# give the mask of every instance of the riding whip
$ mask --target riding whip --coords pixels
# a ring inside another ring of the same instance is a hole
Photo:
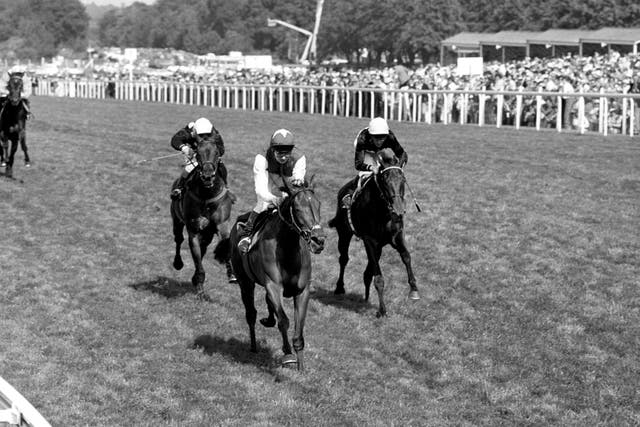
[[[153,161],[169,158],[177,156],[182,154],[183,153],[179,152],[177,153],[176,153],[168,155],[156,157],[149,159],[144,159],[137,162],[136,163],[136,164],[140,164]]]
[[[413,192],[407,181],[405,179],[405,183],[410,192],[417,210],[419,212],[423,212],[418,204]]]

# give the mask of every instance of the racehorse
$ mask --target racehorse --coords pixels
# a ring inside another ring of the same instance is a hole
[[[12,169],[15,155],[19,143],[24,153],[26,166],[30,166],[30,161],[26,144],[26,123],[29,113],[28,107],[24,104],[28,101],[22,99],[23,81],[22,79],[23,73],[14,72],[9,74],[10,78],[7,84],[7,88],[9,92],[7,96],[0,98],[0,102],[2,106],[0,110],[0,142],[1,146],[0,153],[0,160],[2,164],[6,166],[5,176],[12,177]],[[11,146],[9,148],[9,142],[11,142]]]
[[[229,220],[234,197],[226,187],[223,180],[217,172],[220,159],[220,155],[213,138],[209,137],[202,138],[198,137],[196,152],[197,166],[188,179],[184,196],[180,199],[172,201],[170,209],[173,223],[173,231],[176,251],[173,263],[174,268],[179,270],[184,266],[180,253],[181,244],[184,240],[183,231],[186,226],[189,245],[195,268],[192,283],[200,300],[211,301],[210,297],[204,290],[205,273],[202,261],[216,232],[222,240],[228,238],[230,225]],[[229,263],[227,263],[227,277],[233,278]]]
[[[357,183],[358,177],[344,185],[338,192],[338,204],[336,216],[327,223],[338,231],[338,243],[340,271],[334,294],[344,294],[344,272],[349,259],[349,245],[354,234],[362,239],[365,247],[368,262],[363,277],[365,288],[365,300],[368,301],[372,279],[378,295],[379,301],[378,317],[386,315],[386,307],[384,301],[384,282],[379,263],[383,247],[389,244],[399,253],[406,268],[410,288],[409,299],[418,300],[419,296],[411,263],[411,255],[405,244],[403,216],[406,210],[404,198],[406,180],[398,159],[391,149],[386,148],[375,153],[375,160],[379,166],[377,172],[363,184],[361,190],[353,196],[350,207],[340,206],[347,192],[352,192]]]
[[[219,242],[214,251],[215,258],[222,263],[231,258],[232,266],[241,290],[241,295],[245,310],[246,320],[249,326],[251,351],[256,352],[255,322],[257,313],[254,302],[255,283],[266,288],[266,298],[269,316],[259,321],[266,327],[273,327],[277,324],[282,337],[283,365],[296,364],[299,371],[305,370],[303,354],[304,344],[303,331],[310,293],[309,285],[311,277],[311,252],[318,254],[324,249],[325,236],[320,221],[320,202],[314,191],[312,179],[301,186],[291,186],[287,183],[283,190],[288,195],[276,210],[264,213],[257,219],[254,238],[246,254],[241,253],[237,246],[239,239],[238,225],[246,220],[248,213],[239,217],[231,231],[230,238]],[[292,354],[288,336],[289,320],[283,308],[283,297],[294,299],[294,325],[293,348],[296,354]]]

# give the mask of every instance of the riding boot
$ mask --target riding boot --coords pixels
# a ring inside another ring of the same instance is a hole
[[[238,249],[243,253],[247,253],[251,242],[251,237],[253,230],[255,220],[259,213],[252,210],[242,230],[239,235]]]
[[[342,199],[342,207],[346,209],[349,209],[352,203],[355,196],[358,192],[360,190],[362,178],[361,176],[358,176],[357,184],[355,189],[353,190],[349,189],[345,195]]]
[[[184,170],[181,175],[174,183],[171,191],[170,196],[172,200],[179,200],[184,193],[186,183],[186,179],[188,175]]]

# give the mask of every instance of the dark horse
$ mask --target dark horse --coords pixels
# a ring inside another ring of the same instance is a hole
[[[185,194],[182,199],[171,201],[171,214],[173,222],[173,231],[176,249],[173,265],[178,271],[184,266],[180,253],[181,244],[184,240],[183,231],[186,225],[189,245],[195,268],[192,282],[200,299],[210,301],[210,297],[204,290],[205,273],[202,262],[208,247],[216,233],[223,239],[228,239],[230,226],[229,220],[234,197],[227,189],[222,179],[217,172],[220,159],[220,155],[213,138],[206,137],[198,140],[196,152],[196,157],[198,165],[191,175],[187,182]],[[227,264],[227,275],[231,278],[230,264]]]
[[[214,251],[215,258],[221,262],[231,259],[233,270],[240,285],[243,304],[250,333],[251,351],[256,352],[255,322],[257,313],[254,302],[254,292],[256,282],[265,288],[269,317],[260,321],[266,327],[275,327],[276,321],[282,337],[283,365],[297,363],[298,370],[304,370],[303,350],[304,346],[303,331],[310,293],[309,284],[311,277],[311,252],[318,254],[323,250],[325,238],[320,220],[320,202],[309,182],[300,187],[288,186],[284,189],[288,195],[275,211],[265,213],[263,226],[258,229],[247,254],[242,254],[238,248],[238,223],[244,221],[248,214],[239,217],[231,231],[230,238],[219,242]],[[294,299],[294,325],[293,348],[296,354],[292,354],[288,335],[289,321],[283,307],[283,297]]]
[[[12,178],[12,169],[15,155],[19,143],[24,153],[26,167],[30,164],[26,143],[26,122],[29,112],[26,100],[22,99],[23,81],[22,79],[23,73],[9,73],[10,77],[7,86],[9,92],[7,96],[0,99],[1,106],[0,113],[0,143],[2,146],[0,152],[0,161],[6,165],[5,175]],[[9,148],[9,142],[11,142],[11,146]]]
[[[349,245],[354,234],[362,239],[365,247],[368,262],[363,277],[365,288],[365,301],[369,298],[370,285],[373,280],[379,299],[378,317],[386,315],[386,307],[384,301],[384,282],[379,263],[383,247],[389,244],[398,251],[406,268],[410,289],[409,298],[417,300],[419,296],[411,263],[411,256],[405,244],[403,216],[405,212],[405,176],[397,158],[391,149],[383,149],[375,155],[379,168],[376,174],[363,184],[362,188],[353,199],[348,209],[340,205],[347,192],[352,192],[357,183],[357,178],[344,185],[338,193],[338,206],[336,216],[329,221],[328,225],[337,229],[339,239],[338,243],[340,271],[334,294],[344,294],[344,272],[349,259]]]

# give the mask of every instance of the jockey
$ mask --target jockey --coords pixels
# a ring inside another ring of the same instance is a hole
[[[205,137],[213,134],[221,158],[225,151],[223,139],[210,121],[205,118],[199,118],[195,122],[191,122],[183,128],[180,129],[172,138],[170,143],[173,148],[183,153],[185,166],[179,178],[174,182],[171,192],[171,199],[176,200],[180,199],[183,193],[187,178],[190,174],[197,166],[195,151],[197,147],[197,136],[201,137]],[[218,174],[227,186],[227,171],[225,166],[221,160],[218,166]]]
[[[242,253],[247,253],[250,244],[255,220],[260,212],[267,210],[270,205],[278,206],[286,195],[280,189],[284,184],[283,180],[287,180],[290,185],[301,186],[304,182],[306,171],[306,157],[295,149],[293,133],[286,129],[280,129],[275,131],[271,137],[269,147],[264,155],[260,154],[256,155],[253,167],[254,183],[257,199],[257,203],[251,212],[245,225],[239,236],[238,247]]]
[[[389,128],[387,121],[381,117],[376,117],[370,121],[368,127],[361,130],[358,134],[354,142],[355,152],[355,160],[354,158],[355,169],[359,171],[358,174],[356,190],[347,193],[343,199],[343,203],[345,207],[349,207],[354,196],[361,188],[363,179],[378,171],[378,164],[374,157],[377,152],[386,148],[390,148],[398,158],[402,168],[407,163],[408,157],[407,153],[399,143],[394,134]]]

